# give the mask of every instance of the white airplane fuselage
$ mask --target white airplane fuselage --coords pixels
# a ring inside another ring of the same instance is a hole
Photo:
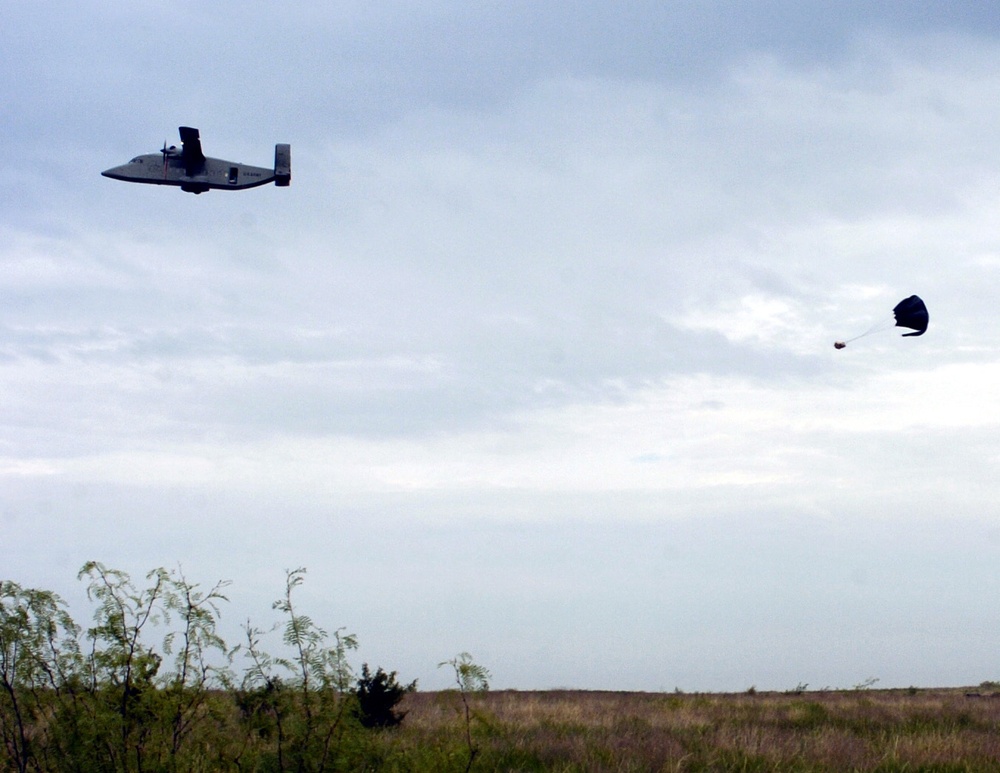
[[[204,168],[194,175],[188,177],[182,157],[165,157],[158,153],[138,156],[126,164],[106,170],[101,175],[114,179],[132,182],[178,186],[186,191],[198,193],[213,189],[246,189],[267,184],[276,180],[275,170],[212,158],[205,158]]]
[[[137,156],[127,163],[107,170],[101,173],[105,177],[129,182],[178,186],[183,190],[198,194],[212,189],[227,190],[238,190],[256,187],[271,183],[282,187],[290,185],[291,175],[290,144],[275,145],[275,167],[271,169],[203,156],[198,129],[180,126],[182,149],[164,147],[160,152]]]

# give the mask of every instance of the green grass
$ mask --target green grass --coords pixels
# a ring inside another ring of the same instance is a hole
[[[476,698],[477,713],[489,719],[489,730],[477,724],[474,737],[480,748],[476,770],[629,771],[807,771],[1000,771],[1000,698],[967,698],[962,690],[888,691],[867,690],[800,694],[679,695],[570,691],[534,692],[493,692]],[[385,741],[399,750],[422,745],[433,739],[442,744],[455,729],[458,718],[446,694],[416,693],[406,698],[407,722],[399,734]]]
[[[967,698],[963,690],[873,691],[691,695],[560,690],[535,692],[497,691],[470,695],[473,771],[644,772],[648,771],[903,772],[1000,771],[1000,698]],[[276,724],[242,711],[236,693],[213,689],[197,711],[184,742],[176,754],[168,754],[163,726],[133,727],[131,739],[143,745],[143,771],[235,771],[326,770],[448,773],[469,770],[470,752],[461,697],[456,691],[410,693],[404,697],[405,722],[398,728],[374,731],[344,720],[324,762],[316,754],[301,756],[287,745],[279,755]],[[55,733],[54,714],[47,711],[33,718],[30,729],[38,770],[137,770],[137,756],[115,755],[78,745],[69,757],[44,748],[46,743],[66,745],[72,739]],[[79,718],[67,717],[73,704],[61,703],[48,703],[63,712],[60,734],[81,727],[85,737],[103,737],[86,725],[99,715],[82,700]],[[291,732],[302,719],[294,701],[285,704],[285,732]],[[0,749],[0,772],[19,769],[10,753]],[[149,706],[154,708],[165,698],[149,695]],[[325,732],[321,721],[315,732]]]

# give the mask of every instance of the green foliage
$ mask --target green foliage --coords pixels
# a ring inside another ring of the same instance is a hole
[[[58,595],[0,581],[0,771],[144,771],[285,770],[306,771],[351,770],[371,753],[358,720],[349,655],[357,646],[357,638],[338,629],[331,636],[297,608],[293,593],[303,582],[305,569],[287,572],[285,594],[272,607],[282,615],[281,640],[287,651],[272,656],[262,648],[263,631],[246,622],[246,643],[230,650],[217,629],[226,582],[203,590],[178,571],[152,570],[140,586],[127,573],[89,561],[77,576],[87,583],[87,597],[94,605],[92,625],[84,631],[73,622]],[[242,651],[244,668],[241,675],[234,672],[234,657]]]
[[[472,717],[470,701],[470,695],[488,692],[490,673],[486,668],[475,663],[469,653],[463,652],[450,660],[439,663],[439,667],[450,666],[453,670],[463,706],[464,714],[464,729],[468,754],[467,772],[470,770],[480,751],[479,747],[474,743],[472,735]]]
[[[826,708],[820,703],[814,701],[810,701],[796,705],[790,714],[789,721],[789,726],[798,729],[818,729],[829,722],[829,714]]]
[[[0,581],[0,772],[187,773],[301,771],[469,771],[474,765],[484,770],[637,771],[655,770],[888,771],[996,771],[1000,700],[960,690],[877,690],[863,682],[864,691],[811,691],[807,697],[771,693],[715,695],[590,692],[489,692],[490,673],[465,652],[439,665],[452,670],[456,690],[405,695],[407,721],[392,732],[371,732],[361,724],[360,684],[389,699],[400,687],[393,672],[363,670],[355,679],[348,661],[358,642],[340,629],[328,634],[300,609],[297,596],[305,570],[287,572],[285,591],[273,607],[281,617],[272,629],[262,630],[246,622],[244,643],[230,650],[217,631],[225,584],[202,590],[178,572],[155,570],[137,584],[126,574],[91,562],[80,573],[96,611],[87,631],[77,626],[56,594]],[[264,646],[273,632],[275,655]]]
[[[292,600],[292,591],[303,583],[306,569],[300,568],[286,572],[286,588],[284,597],[274,602],[272,607],[287,616],[282,640],[293,649],[293,657],[279,659],[275,662],[294,674],[303,689],[307,690],[314,685],[333,689],[341,693],[347,690],[353,675],[347,659],[347,652],[358,648],[356,636],[342,633],[343,628],[334,632],[334,647],[324,647],[328,633],[314,624],[310,617],[298,612]]]
[[[387,674],[380,666],[373,675],[365,662],[362,669],[362,674],[357,683],[355,694],[358,704],[358,718],[363,726],[369,728],[385,728],[399,725],[405,716],[405,712],[397,711],[396,707],[406,693],[416,691],[416,680],[406,685],[400,685],[397,680],[395,671]]]
[[[228,681],[226,644],[215,631],[225,583],[218,583],[205,594],[179,572],[156,569],[147,574],[148,587],[138,589],[127,573],[109,568],[98,562],[87,562],[77,576],[88,581],[87,598],[96,603],[93,626],[85,632],[90,645],[84,676],[87,684],[85,722],[80,722],[80,713],[62,715],[72,726],[68,736],[76,753],[85,748],[99,766],[122,771],[159,767],[169,771],[185,769],[193,735],[204,731],[209,690]],[[159,648],[150,643],[143,633],[152,630],[164,631]],[[170,626],[176,617],[180,625]]]
[[[37,766],[39,744],[44,746],[44,738],[38,738],[35,729],[43,720],[48,704],[61,702],[64,697],[63,686],[74,683],[82,662],[77,638],[79,630],[70,617],[61,598],[50,592],[23,588],[12,581],[0,581],[0,739],[11,769],[25,771]]]
[[[356,722],[356,712],[350,711],[354,698],[349,689],[353,676],[347,654],[358,646],[356,637],[339,629],[334,632],[332,646],[327,646],[328,633],[299,611],[293,599],[293,592],[304,582],[305,568],[287,571],[285,593],[271,607],[283,614],[282,641],[292,650],[289,656],[273,657],[262,650],[260,643],[264,632],[247,622],[245,655],[249,662],[237,699],[244,728],[245,748],[256,748],[265,740],[274,742],[273,758],[278,769],[302,771],[337,769],[338,751]]]
[[[454,671],[458,688],[463,696],[479,692],[485,692],[489,690],[488,680],[491,675],[486,668],[475,663],[469,653],[463,651],[453,659],[439,663],[439,667],[451,666]]]

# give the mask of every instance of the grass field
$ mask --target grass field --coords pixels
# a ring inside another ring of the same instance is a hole
[[[364,666],[360,681],[348,663],[357,639],[339,629],[328,635],[292,602],[305,570],[288,571],[284,596],[273,604],[285,617],[282,654],[274,656],[261,649],[260,630],[248,623],[239,653],[215,633],[222,583],[205,593],[181,575],[161,569],[148,573],[149,589],[136,589],[128,575],[91,561],[80,572],[96,605],[93,627],[84,629],[71,619],[61,599],[53,593],[0,580],[0,773],[264,773],[510,771],[675,771],[1000,772],[1000,685],[985,681],[978,688],[875,690],[873,678],[854,689],[726,694],[488,690],[489,672],[464,652],[443,664],[454,668],[456,690],[413,692],[380,669],[381,683]],[[142,633],[150,620],[166,621],[170,612],[179,624],[174,630]],[[392,726],[398,719],[393,706],[406,712],[401,725]]]
[[[864,690],[792,693],[672,694],[566,691],[529,692],[497,691],[475,697],[473,721],[474,770],[520,771],[1000,771],[1000,694],[966,695],[977,690]],[[404,706],[409,712],[401,729],[386,736],[386,768],[431,770],[431,755],[442,763],[442,739],[456,737],[455,725],[461,722],[459,696],[449,693],[414,693],[406,697]],[[463,755],[451,746],[450,765],[463,770]]]

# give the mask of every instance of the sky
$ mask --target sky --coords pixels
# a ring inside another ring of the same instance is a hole
[[[836,687],[959,686],[999,679],[1000,595],[1000,326],[994,290],[1000,277],[1000,9],[987,2],[563,2],[284,3],[280,5],[10,1],[0,6],[0,161],[5,179],[0,224],[0,578],[60,593],[83,625],[91,612],[76,573],[90,559],[129,572],[138,584],[156,566],[177,570],[204,588],[229,580],[221,630],[235,644],[246,621],[270,626],[288,569],[308,569],[297,602],[321,627],[357,634],[355,658],[435,690],[450,683],[439,663],[465,651],[492,673],[492,688],[724,691]],[[278,141],[292,145],[292,186],[199,194],[104,179],[99,172],[178,141],[177,126],[199,127],[205,154],[268,167]],[[931,311],[927,335],[906,338],[893,328],[833,348],[891,317],[894,304],[918,293]]]

